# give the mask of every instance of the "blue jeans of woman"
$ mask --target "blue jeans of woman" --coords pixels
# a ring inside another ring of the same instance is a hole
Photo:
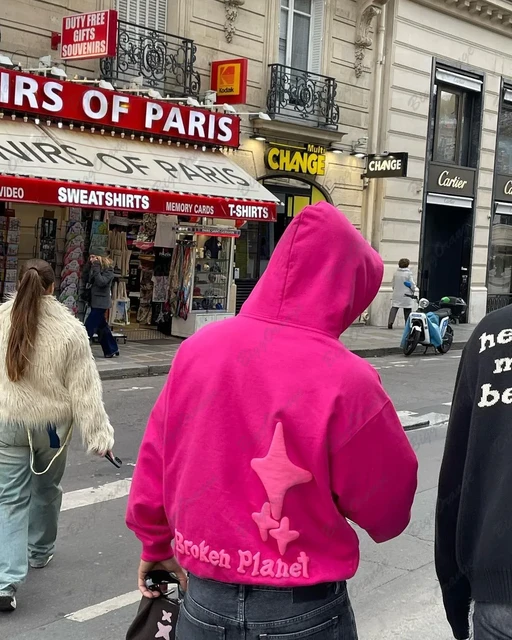
[[[473,624],[474,640],[512,640],[512,604],[498,604],[479,602],[474,603]]]
[[[32,473],[30,466],[30,448],[26,430],[21,427],[9,427],[1,426],[0,431],[0,593],[12,593],[27,578],[29,559],[32,566],[41,566],[54,553],[58,522],[62,498],[62,490],[60,484],[66,465],[67,446],[56,459],[46,474],[38,476]],[[59,449],[58,444],[63,446],[70,427],[56,429],[58,441],[44,428],[33,432],[34,469],[39,472],[46,468]]]
[[[237,585],[205,580],[190,575],[188,590],[181,608],[177,625],[177,640],[357,640],[356,625],[345,582],[321,584],[308,587],[288,588]]]
[[[89,315],[86,319],[85,326],[91,341],[96,331],[105,357],[106,356],[111,356],[119,352],[118,344],[116,340],[113,336],[109,326],[106,320],[106,310],[100,309],[92,308]]]

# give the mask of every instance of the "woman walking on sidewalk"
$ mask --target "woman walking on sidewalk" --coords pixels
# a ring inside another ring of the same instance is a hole
[[[102,256],[91,255],[89,262],[84,271],[83,278],[90,291],[91,299],[90,303],[91,311],[85,322],[86,328],[91,341],[96,331],[105,357],[110,358],[119,356],[119,348],[116,340],[113,336],[106,318],[107,311],[111,309],[112,305],[111,289],[114,276],[113,264],[108,255]]]
[[[292,638],[327,640],[356,640],[357,632],[345,582],[357,572],[360,546],[351,521],[366,530],[377,543],[396,537],[406,528],[416,487],[417,461],[392,404],[371,365],[348,351],[339,341],[340,334],[369,306],[379,289],[383,272],[382,260],[344,215],[324,202],[307,208],[290,223],[272,256],[266,271],[237,317],[206,326],[180,346],[167,383],[151,415],[138,458],[130,495],[126,522],[142,542],[142,559],[138,573],[139,587],[147,598],[155,595],[144,587],[144,575],[158,565],[177,573],[186,588],[188,575],[188,588],[177,625],[177,640]]]
[[[103,405],[101,384],[83,325],[53,296],[55,276],[51,266],[42,260],[30,260],[21,267],[17,296],[0,307],[0,611],[13,611],[16,607],[16,590],[26,577],[29,565],[35,568],[44,568],[53,557],[62,497],[60,482],[64,472],[72,422],[77,427],[89,452],[102,456],[114,447],[113,430]]]

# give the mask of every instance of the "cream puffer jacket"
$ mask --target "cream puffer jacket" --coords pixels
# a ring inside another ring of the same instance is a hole
[[[42,296],[38,330],[30,364],[22,380],[14,383],[8,379],[5,361],[11,323],[11,312],[14,300],[9,301],[0,306],[0,434],[6,425],[32,430],[45,429],[50,424],[57,426],[69,426],[72,422],[81,434],[84,444],[89,451],[105,451],[113,448],[114,433],[103,403],[101,381],[93,358],[85,328],[68,310],[51,295]]]

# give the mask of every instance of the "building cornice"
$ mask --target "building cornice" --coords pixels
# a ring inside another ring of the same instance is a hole
[[[433,9],[474,24],[485,29],[503,34],[509,38],[512,33],[512,4],[505,0],[410,0],[414,2],[429,7]]]

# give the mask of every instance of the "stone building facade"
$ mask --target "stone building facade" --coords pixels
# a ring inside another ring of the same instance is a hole
[[[383,256],[386,266],[384,286],[372,308],[371,324],[385,325],[390,303],[392,275],[400,258],[406,257],[411,260],[422,295],[434,299],[446,295],[463,296],[469,303],[468,322],[477,322],[490,310],[511,302],[511,217],[509,176],[512,172],[512,133],[509,107],[512,95],[508,89],[512,76],[512,12],[509,3],[496,0],[484,3],[460,0],[390,0],[386,5],[373,7],[380,12],[383,31],[383,87],[376,148],[381,152],[409,152],[408,177],[372,180],[373,201],[365,203],[364,216],[369,216],[368,225],[372,230],[371,241]]]
[[[59,32],[62,16],[74,13],[111,8],[119,10],[120,26],[117,59],[107,63],[87,62],[60,65],[70,77],[104,78],[119,87],[142,76],[142,88],[154,87],[163,94],[203,97],[210,86],[211,62],[218,60],[248,58],[248,82],[247,105],[235,105],[242,118],[242,145],[232,158],[281,198],[279,221],[274,225],[248,224],[236,246],[240,305],[264,270],[274,246],[290,220],[307,203],[326,200],[341,208],[357,228],[362,228],[362,215],[364,183],[361,176],[365,161],[350,152],[367,152],[372,86],[372,55],[365,56],[365,29],[360,26],[361,5],[351,0],[156,0],[57,0],[53,2],[33,2],[29,0],[5,0],[0,16],[1,50],[26,67],[37,66],[40,57],[49,55],[58,63],[59,51],[50,49],[52,33]],[[266,160],[269,150],[278,147],[278,153],[320,156],[321,172],[296,170],[291,163],[271,166]],[[355,40],[361,44],[356,62]]]
[[[460,295],[469,301],[468,321],[476,322],[490,309],[512,302],[512,180],[512,124],[508,104],[512,105],[511,49],[512,11],[504,0],[365,0],[57,0],[50,3],[27,0],[4,0],[0,14],[0,50],[25,67],[37,66],[39,58],[49,55],[58,63],[59,51],[51,48],[52,33],[59,32],[62,15],[117,7],[121,21],[118,57],[112,61],[60,64],[69,76],[107,79],[118,87],[134,81],[175,97],[193,96],[202,101],[210,85],[212,61],[248,58],[247,105],[235,105],[242,118],[242,145],[232,158],[281,199],[277,224],[248,223],[237,243],[237,281],[240,305],[263,272],[274,247],[287,224],[306,203],[326,200],[341,208],[381,254],[386,264],[384,284],[370,312],[370,324],[385,325],[390,302],[392,276],[399,258],[409,257],[423,296]],[[366,153],[387,154],[397,152],[409,153],[406,178],[365,178]]]

